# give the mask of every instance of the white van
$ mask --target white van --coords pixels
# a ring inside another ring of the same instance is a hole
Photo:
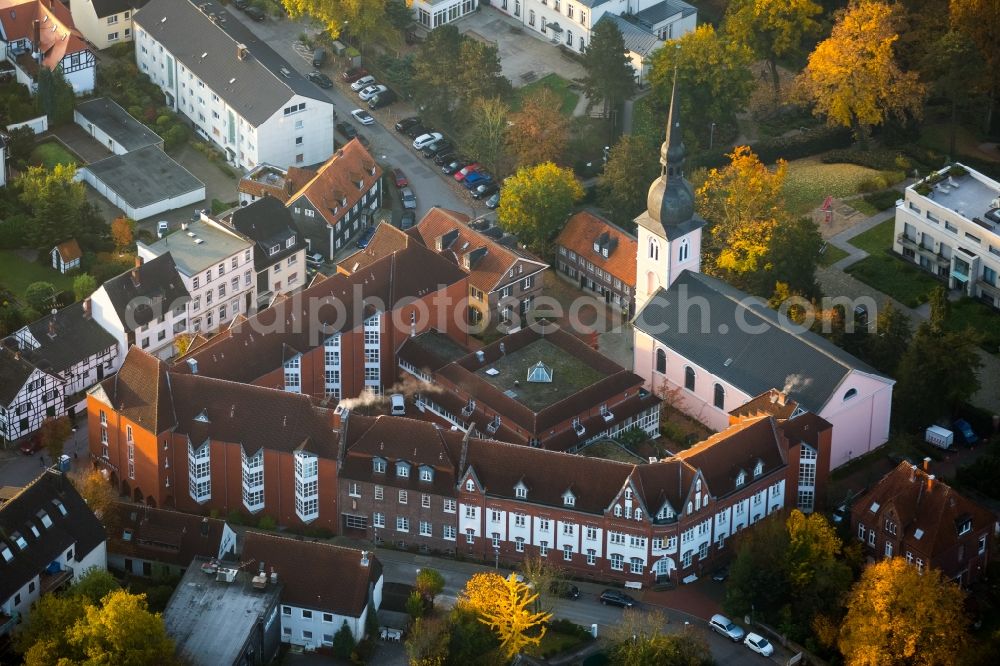
[[[406,414],[405,401],[403,394],[392,394],[390,397],[391,415],[396,415],[401,416]]]

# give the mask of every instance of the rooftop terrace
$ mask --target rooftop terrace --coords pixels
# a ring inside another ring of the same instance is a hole
[[[937,173],[938,183],[929,184],[935,180],[934,176],[911,187],[919,193],[921,184],[926,184],[931,186],[930,194],[924,195],[939,205],[957,213],[963,217],[994,233],[1000,233],[1000,216],[986,214],[998,207],[996,203],[1000,195],[1000,184],[980,174],[959,165],[955,165],[967,173],[960,175],[949,174],[949,167]]]
[[[503,355],[493,363],[486,364],[476,370],[476,375],[504,393],[536,412],[546,408],[605,378],[608,374],[595,368],[544,338],[540,338],[521,348]],[[527,382],[529,370],[540,361],[552,369],[552,382]]]

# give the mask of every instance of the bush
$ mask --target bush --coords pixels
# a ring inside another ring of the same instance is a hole
[[[554,632],[581,638],[592,638],[591,633],[584,627],[566,619],[557,619],[548,623],[549,629]]]
[[[31,223],[30,217],[22,213],[18,213],[10,216],[4,220],[0,220],[0,249],[17,249],[25,246],[25,240],[28,236]]]
[[[896,201],[904,196],[899,190],[892,189],[868,194],[863,197],[865,201],[880,211],[889,209],[895,206]]]
[[[854,164],[882,171],[901,168],[897,160],[900,156],[898,152],[894,151],[874,149],[870,150],[839,149],[829,151],[821,156],[821,161],[825,163],[845,163]]]
[[[276,520],[272,516],[268,515],[263,515],[259,520],[257,526],[259,529],[271,531],[276,529],[277,525]]]
[[[793,135],[762,140],[751,144],[751,148],[763,163],[772,163],[779,159],[792,160],[811,156],[839,148],[851,146],[852,138],[850,130],[843,128],[824,127],[810,129]],[[732,152],[731,146],[711,151],[706,151],[694,156],[691,161],[691,168],[703,167],[710,168],[718,168],[728,165],[729,159],[726,155]]]

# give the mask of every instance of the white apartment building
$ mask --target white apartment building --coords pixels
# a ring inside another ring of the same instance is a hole
[[[168,105],[191,120],[198,135],[223,151],[228,162],[237,167],[248,170],[261,163],[301,166],[323,162],[334,153],[334,111],[332,105],[319,90],[217,2],[194,3],[189,0],[151,0],[135,17],[136,60],[140,70],[164,91]]]
[[[904,196],[896,205],[893,251],[947,282],[949,289],[961,290],[966,296],[978,299],[996,308],[1000,306],[1000,183],[957,162],[906,188]]]
[[[479,5],[479,0],[413,0],[412,7],[414,18],[423,26],[429,30],[454,21],[476,10]]]
[[[227,325],[238,315],[251,312],[256,303],[256,276],[253,257],[253,242],[203,214],[198,221],[183,224],[180,231],[168,235],[151,245],[137,242],[138,256],[147,260],[170,254],[190,299],[186,304],[187,333],[210,332]]]
[[[132,19],[136,9],[142,6],[146,0],[70,0],[69,4],[75,25],[87,40],[102,50],[121,42],[131,41],[133,28]]]
[[[492,5],[520,22],[530,31],[553,42],[582,53],[589,44],[592,29],[605,14],[613,14],[617,16],[629,15],[630,22],[648,32],[660,41],[678,38],[684,34],[695,29],[697,22],[697,12],[694,7],[680,0],[493,0]]]

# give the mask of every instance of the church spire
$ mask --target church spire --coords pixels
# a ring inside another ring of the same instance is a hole
[[[678,67],[675,59],[674,74],[665,137],[660,152],[661,174],[652,184],[647,195],[647,213],[649,218],[663,227],[676,226],[690,221],[694,215],[694,197],[690,185],[683,179],[683,169],[685,150],[680,124],[680,109],[677,98]]]

